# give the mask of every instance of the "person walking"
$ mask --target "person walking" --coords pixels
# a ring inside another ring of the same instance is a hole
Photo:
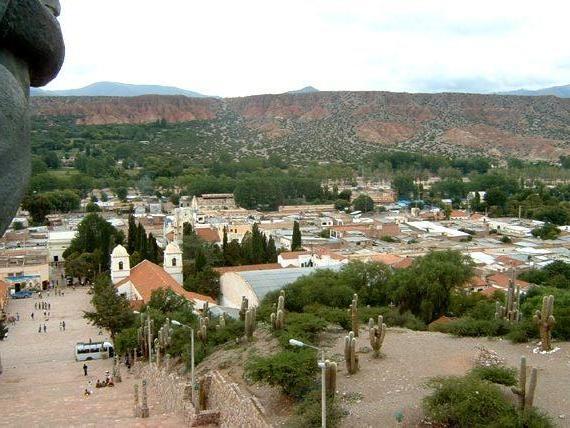
[[[88,367],[85,363],[83,366],[84,376],[87,376],[88,372]]]
[[[62,326],[64,332],[66,329],[66,325],[65,321],[62,321]]]
[[[41,324],[40,324],[38,329],[38,333],[41,333]]]
[[[43,326],[43,329],[44,333],[47,333],[47,327],[45,323]]]
[[[31,319],[34,320],[34,314],[32,311],[31,315]]]
[[[59,322],[59,330],[62,331],[62,324],[63,323]]]

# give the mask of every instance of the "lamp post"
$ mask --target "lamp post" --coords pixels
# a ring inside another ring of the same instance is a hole
[[[324,355],[324,349],[320,348],[314,346],[300,341],[295,339],[289,339],[289,345],[302,348],[307,347],[320,351],[321,355],[321,361],[318,362],[318,366],[321,370],[321,414],[322,428],[326,428],[326,365]]]
[[[194,389],[195,385],[194,362],[194,329],[191,327],[181,323],[180,322],[175,320],[170,320],[173,325],[189,329],[191,333],[191,382],[192,386],[191,391],[191,398],[193,405],[194,403]]]

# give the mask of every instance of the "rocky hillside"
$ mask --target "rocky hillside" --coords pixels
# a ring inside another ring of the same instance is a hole
[[[177,96],[147,96],[127,98],[112,97],[44,98],[32,98],[34,114],[45,116],[73,116],[79,124],[142,124],[164,119],[170,122],[199,122],[201,126],[199,136],[233,149],[241,154],[300,153],[315,159],[348,159],[356,153],[367,153],[384,147],[456,155],[485,154],[497,157],[512,157],[553,160],[564,154],[570,154],[570,100],[553,97],[522,97],[491,95],[453,94],[415,94],[376,92],[316,92],[299,94],[264,95],[229,99],[202,99]]]

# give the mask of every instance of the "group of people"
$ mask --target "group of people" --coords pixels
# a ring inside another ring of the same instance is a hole
[[[105,373],[105,379],[102,381],[98,378],[94,387],[98,389],[106,387],[114,387],[114,383],[110,371],[107,370]],[[87,386],[84,391],[84,396],[86,397],[90,396],[93,392],[92,387],[92,382],[90,379]],[[83,365],[84,376],[88,376],[88,368],[87,363]]]

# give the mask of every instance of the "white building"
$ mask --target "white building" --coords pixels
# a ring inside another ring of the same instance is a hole
[[[76,231],[50,231],[48,235],[48,258],[50,263],[58,263],[64,261],[63,254],[69,247],[72,241],[75,237],[77,233]]]

